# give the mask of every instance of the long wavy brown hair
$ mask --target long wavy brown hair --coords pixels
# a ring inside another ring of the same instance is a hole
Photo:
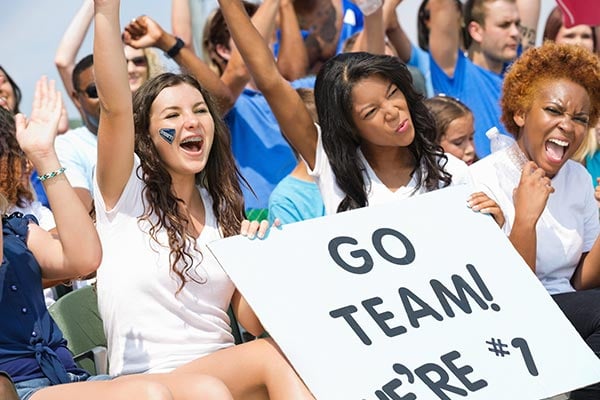
[[[11,112],[1,107],[0,108],[0,191],[11,206],[15,206],[25,207],[34,200],[34,195],[30,184],[29,177],[32,172],[33,168],[18,144],[15,134],[15,121]]]
[[[149,135],[150,109],[155,99],[163,89],[183,84],[189,85],[201,92],[214,122],[214,139],[206,166],[202,171],[196,174],[196,184],[205,188],[209,193],[213,201],[213,209],[222,235],[226,237],[238,234],[241,222],[245,218],[243,197],[239,181],[243,180],[233,158],[230,145],[230,134],[220,115],[213,99],[194,77],[185,74],[163,73],[145,82],[134,94],[133,100],[135,132],[135,151],[141,163],[138,175],[145,183],[144,195],[145,210],[140,219],[147,220],[151,225],[150,234],[153,240],[160,244],[156,234],[162,229],[166,229],[170,249],[171,269],[181,280],[179,292],[189,279],[196,281],[189,273],[201,260],[195,262],[189,250],[195,247],[195,238],[188,233],[190,221],[187,214],[181,211],[182,199],[178,198],[171,189],[172,180]]]

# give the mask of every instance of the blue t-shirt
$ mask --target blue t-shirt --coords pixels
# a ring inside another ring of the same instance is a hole
[[[596,179],[600,177],[600,151],[596,151],[593,155],[586,156],[585,162],[586,168],[590,174],[592,179],[592,183],[593,187],[596,187],[598,183],[597,183]]]
[[[0,370],[7,372],[15,383],[32,379],[46,377],[54,384],[70,382],[66,373],[85,374],[83,370],[77,368],[60,330],[48,312],[44,299],[40,266],[26,244],[29,221],[38,222],[32,215],[24,216],[20,213],[14,213],[2,219],[3,241],[3,249],[4,255],[0,269],[0,321],[4,321],[0,330]]]
[[[499,101],[500,101],[503,80],[502,76],[480,67],[475,64],[459,50],[453,78],[447,76],[430,55],[430,63],[432,84],[435,94],[444,94],[458,99],[470,108],[474,116],[475,129],[474,142],[476,154],[480,159],[491,153],[489,140],[484,133],[492,127],[497,127],[501,133],[508,134],[500,120],[501,113]]]
[[[290,176],[286,176],[274,189],[269,199],[269,211],[268,216],[271,223],[278,217],[283,224],[297,222],[326,215],[325,214],[325,207],[318,187],[315,182],[309,182]]]
[[[38,178],[38,173],[35,169],[30,176],[30,181],[35,192],[38,201],[43,205],[48,208],[50,208],[49,202],[42,183]]]
[[[225,121],[231,131],[231,144],[234,157],[243,177],[247,180],[255,194],[242,183],[242,188],[246,209],[260,209],[267,208],[269,196],[276,185],[295,168],[297,162],[292,150],[280,131],[279,125],[264,96],[259,92],[246,88],[237,100],[232,109],[225,115]],[[292,87],[314,87],[314,76],[292,82]]]
[[[415,67],[422,73],[425,81],[425,85],[426,93],[427,97],[434,97],[434,92],[432,83],[431,72],[430,57],[428,52],[416,46],[411,42],[411,56],[407,64],[407,65]]]

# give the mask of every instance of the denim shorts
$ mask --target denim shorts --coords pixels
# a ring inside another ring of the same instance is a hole
[[[29,400],[34,393],[51,385],[50,381],[46,378],[38,378],[20,382],[14,385],[21,400]],[[90,381],[104,381],[113,379],[113,377],[106,375],[94,375],[84,374],[78,375],[70,373],[67,373],[71,383]]]

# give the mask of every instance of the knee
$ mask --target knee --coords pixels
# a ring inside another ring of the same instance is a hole
[[[190,381],[191,388],[195,394],[196,397],[205,400],[233,400],[233,396],[225,384],[220,380],[214,377],[204,375]]]
[[[171,393],[167,386],[156,382],[144,381],[140,390],[139,396],[143,399],[150,400],[175,400]],[[135,386],[139,385],[139,383],[133,383]]]
[[[0,399],[7,400],[20,400],[17,394],[13,384],[6,376],[0,375]]]

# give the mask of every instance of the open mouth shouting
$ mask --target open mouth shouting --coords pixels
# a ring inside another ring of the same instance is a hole
[[[569,142],[565,140],[556,138],[549,138],[545,143],[546,156],[551,163],[562,163],[569,147]]]
[[[199,136],[192,136],[185,139],[180,142],[180,147],[186,151],[186,152],[193,153],[200,153],[202,150],[202,146],[204,142],[204,141],[203,137]]]

